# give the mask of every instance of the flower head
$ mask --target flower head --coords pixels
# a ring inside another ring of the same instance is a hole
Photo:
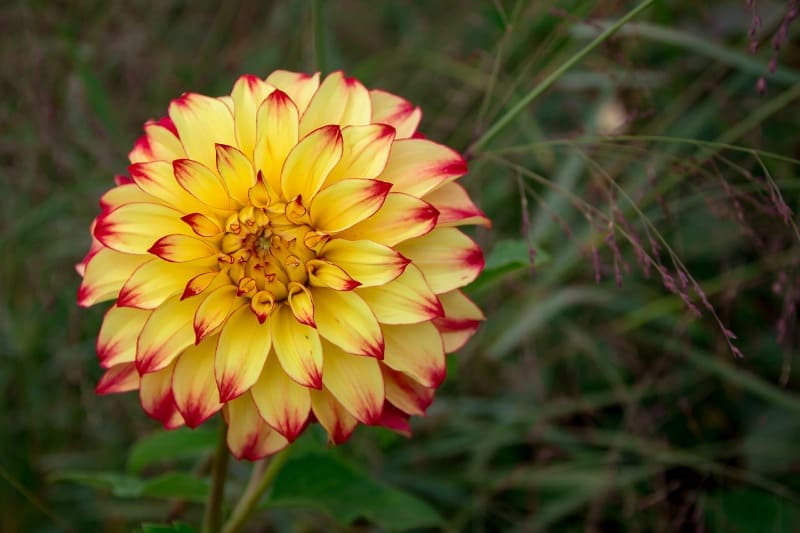
[[[143,409],[166,427],[197,426],[221,409],[228,425],[228,444],[235,457],[256,459],[280,450],[299,435],[311,420],[319,421],[335,444],[346,440],[359,423],[384,426],[408,434],[408,416],[423,414],[445,375],[445,354],[464,345],[483,315],[459,289],[476,278],[484,264],[481,249],[456,226],[489,222],[455,181],[468,170],[460,154],[415,133],[422,112],[398,96],[379,90],[368,91],[360,82],[335,71],[320,84],[319,77],[277,70],[264,79],[242,75],[229,96],[216,98],[188,93],[170,103],[168,117],[145,123],[145,133],[131,150],[129,171],[100,199],[101,212],[92,225],[93,245],[77,269],[83,278],[77,298],[82,307],[113,299],[96,341],[100,364],[107,369],[96,388],[100,394],[138,390]]]

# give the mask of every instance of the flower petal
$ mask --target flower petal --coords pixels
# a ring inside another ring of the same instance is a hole
[[[372,90],[369,92],[372,106],[372,122],[389,124],[395,128],[397,133],[397,139],[401,139],[408,138],[414,135],[421,119],[422,113],[420,109],[404,99],[391,93],[380,90]]]
[[[167,366],[185,349],[194,343],[195,335],[193,328],[193,319],[198,306],[202,303],[204,298],[192,298],[181,300],[177,295],[165,301],[162,305],[152,312],[137,339],[136,358],[137,369],[142,374],[158,371]]]
[[[254,146],[256,141],[256,111],[267,96],[274,91],[274,87],[254,75],[243,75],[235,83],[231,94],[234,104],[234,118],[235,130],[238,146],[247,157],[252,159]]]
[[[232,208],[227,188],[221,178],[209,168],[216,168],[216,147],[214,167],[208,167],[196,161],[189,159],[181,159],[173,161],[174,176],[177,182],[190,194],[204,204],[220,210],[228,210]]]
[[[463,175],[467,172],[467,166],[462,156],[450,148],[426,139],[415,139],[400,139],[393,143],[390,155],[383,171],[378,178],[394,184],[393,191],[405,193],[420,197],[444,183]]]
[[[343,145],[343,153],[342,158],[329,175],[326,182],[329,185],[345,179],[357,178],[364,179],[374,179],[383,171],[386,165],[395,136],[395,129],[384,124],[370,124],[359,126],[349,126],[342,129]]]
[[[330,239],[322,249],[320,256],[345,270],[347,274],[360,283],[362,287],[381,285],[389,282],[401,275],[409,261],[399,253],[389,247],[367,240],[352,241],[343,239]]]
[[[229,192],[231,197],[242,206],[249,204],[249,198],[248,194],[249,190],[256,182],[256,174],[252,164],[248,157],[238,149],[228,145],[216,144],[216,168],[222,178],[225,187]]]
[[[257,110],[257,137],[253,159],[256,171],[261,172],[269,186],[276,191],[281,191],[281,171],[289,153],[298,141],[299,116],[297,108],[287,94],[280,90],[276,90],[266,98]]]
[[[336,71],[327,76],[319,87],[301,118],[300,127],[300,135],[304,136],[310,132],[323,126],[334,124],[343,126],[352,125],[369,124],[371,116],[371,105],[368,91],[359,81],[353,78],[345,78],[343,71]]]
[[[314,287],[326,287],[340,291],[348,291],[362,285],[350,276],[340,267],[328,261],[316,259],[313,259],[306,262],[306,266],[309,279],[309,284]]]
[[[467,285],[474,280],[483,269],[485,264],[483,254],[479,246],[463,233],[454,228],[438,228],[426,235],[400,244],[397,248],[400,253],[409,258],[419,267],[434,293],[439,294]]]
[[[456,226],[470,224],[475,224],[490,228],[492,223],[485,215],[471,200],[467,192],[460,184],[450,182],[428,193],[424,199],[439,211],[438,226]]]
[[[424,415],[426,410],[432,402],[435,389],[423,386],[407,375],[382,365],[383,377],[387,400],[405,412],[414,415]]]
[[[135,183],[129,183],[117,186],[109,190],[100,197],[99,204],[102,211],[110,211],[122,205],[133,203],[161,203],[161,200],[149,194],[143,190]]]
[[[283,70],[276,70],[266,78],[266,82],[276,87],[288,95],[292,100],[301,114],[306,110],[310,101],[319,87],[320,81],[319,82],[320,74],[318,73],[311,75]]]
[[[134,307],[140,309],[153,309],[157,307],[170,297],[183,292],[187,280],[209,270],[209,266],[206,264],[165,262],[158,258],[152,258],[151,260],[140,265],[128,278],[119,292],[117,305],[121,307]]]
[[[310,292],[308,288],[296,282],[290,282],[288,290],[289,292],[287,299],[291,310],[296,320],[301,323],[316,329],[316,324],[314,320],[314,303]]]
[[[295,440],[307,425],[311,407],[311,400],[309,389],[298,384],[287,376],[275,357],[269,357],[266,362],[260,376],[251,389],[252,397],[262,417],[267,423],[291,442]]]
[[[388,402],[384,406],[380,418],[374,425],[382,426],[408,438],[412,437],[412,433],[409,421],[409,415]]]
[[[437,329],[429,322],[423,322],[418,324],[404,325],[382,325],[386,346],[383,363],[390,368],[407,374],[426,387],[438,387],[444,379],[446,374],[446,365],[442,338]],[[409,343],[409,339],[413,339],[413,343]]]
[[[205,337],[214,332],[222,325],[238,305],[244,304],[245,300],[238,297],[237,292],[237,287],[232,285],[226,284],[209,292],[197,309],[194,316],[193,326],[195,334],[195,344],[199,344]]]
[[[139,138],[136,142],[133,149],[129,154],[129,159],[132,163],[161,160],[168,161],[186,156],[174,125],[169,117],[164,117],[157,121],[149,120],[144,124],[145,135]]]
[[[333,444],[341,444],[348,440],[358,424],[358,422],[327,389],[323,388],[322,390],[310,390],[312,409],[316,418],[328,433],[329,437],[329,442]]]
[[[437,225],[438,211],[428,203],[418,198],[402,193],[389,193],[382,207],[377,213],[339,234],[340,237],[351,240],[371,240],[389,246],[393,246],[408,239],[427,234]]]
[[[334,233],[342,231],[371,216],[381,208],[392,186],[388,183],[375,180],[363,179],[345,179],[323,189],[312,199],[310,206],[310,215],[312,226],[317,230],[328,233]]]
[[[99,215],[94,231],[94,236],[107,247],[123,253],[138,254],[145,254],[148,250],[159,237],[170,234],[188,234],[192,231],[180,218],[181,212],[162,205],[147,203],[134,203],[121,206],[115,210]]]
[[[187,93],[172,102],[169,107],[169,114],[179,133],[179,137],[188,157],[210,168],[214,168],[216,160],[215,143],[236,145],[236,137],[234,129],[234,119],[231,110],[219,99],[192,93]]]
[[[379,322],[386,324],[409,324],[421,322],[444,316],[442,305],[436,295],[432,292],[418,268],[410,263],[401,276],[384,285],[358,289],[357,292],[372,310]]]
[[[172,162],[162,161],[153,161],[134,164],[129,166],[128,170],[135,184],[144,192],[169,206],[174,208],[183,213],[207,210],[207,206],[194,197],[181,186],[176,179]]]
[[[477,330],[481,321],[486,320],[481,310],[458,289],[444,294],[438,295],[445,312],[444,316],[433,321],[442,336],[446,353],[451,353],[461,348]]]
[[[135,270],[148,260],[148,255],[133,255],[120,253],[108,248],[103,248],[93,255],[85,265],[82,282],[79,288],[77,297],[79,306],[88,307],[104,300],[116,298],[128,278]]]
[[[114,305],[106,313],[102,323],[96,344],[96,349],[99,360],[102,367],[108,368],[121,363],[131,363],[135,361],[136,355],[136,340],[151,312],[137,309],[123,308]]]
[[[146,251],[157,256],[166,261],[180,263],[200,260],[208,258],[213,258],[219,254],[219,250],[205,239],[193,236],[182,234],[170,234],[159,239]]]
[[[177,408],[172,391],[172,381],[175,364],[174,362],[165,368],[157,372],[143,375],[140,384],[140,400],[143,410],[151,417],[162,422],[166,429],[174,429],[184,425],[184,420]]]
[[[137,389],[139,385],[139,376],[133,363],[120,363],[109,368],[100,379],[95,390],[96,394],[101,395],[126,392]]]
[[[221,401],[225,402],[240,395],[252,387],[258,378],[270,351],[271,343],[271,334],[269,325],[260,323],[248,306],[243,306],[234,312],[224,324],[219,337],[214,364],[214,372]]]
[[[194,429],[222,408],[214,376],[214,357],[217,338],[211,337],[196,346],[191,346],[184,351],[176,361],[172,381],[172,389],[176,405],[184,419],[187,426]]]
[[[227,436],[227,444],[231,452],[237,459],[255,461],[280,451],[288,445],[288,441],[284,437],[274,430],[261,418],[250,394],[245,394],[226,404],[226,417],[228,425]]]
[[[385,397],[383,380],[380,369],[380,363],[375,359],[368,357],[361,357],[344,352],[338,346],[325,342],[323,348],[325,356],[325,367],[323,375],[323,384],[350,413],[358,420],[366,424],[374,424],[380,419]]]
[[[315,318],[319,332],[323,337],[349,353],[374,357],[379,359],[383,357],[384,343],[379,324],[373,313],[363,299],[353,292],[346,292],[323,288],[314,288],[312,292],[315,305]]]
[[[319,388],[322,383],[322,374],[323,356],[321,344],[317,330],[297,321],[288,305],[279,305],[274,310],[269,320],[274,350],[282,367],[289,377],[301,385],[313,388]]]
[[[319,128],[308,134],[290,151],[282,168],[280,182],[284,197],[289,201],[299,196],[305,202],[309,202],[321,187],[331,170],[342,157],[342,139],[341,132],[338,126],[332,125]]]

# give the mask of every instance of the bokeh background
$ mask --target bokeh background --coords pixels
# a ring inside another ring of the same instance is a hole
[[[85,254],[99,196],[127,166],[126,156],[145,120],[163,115],[170,100],[185,91],[224,95],[242,72],[264,76],[274,69],[345,71],[371,87],[382,87],[422,105],[424,135],[469,153],[471,172],[462,182],[493,221],[493,229],[472,232],[489,256],[487,272],[469,291],[489,317],[474,339],[449,361],[449,377],[425,419],[415,420],[412,440],[363,426],[346,446],[327,452],[378,484],[426,503],[336,514],[324,505],[275,509],[254,522],[253,531],[375,530],[418,526],[455,531],[677,531],[794,531],[800,521],[800,382],[797,365],[800,249],[800,45],[797,1],[677,0],[658,2],[563,76],[479,151],[469,149],[509,108],[637,2],[629,1],[390,1],[63,1],[9,0],[0,7],[0,512],[0,531],[131,531],[143,523],[176,519],[195,525],[202,510],[190,495],[126,492],[112,477],[90,486],[62,479],[76,472],[131,472],[129,450],[138,440],[159,433],[158,425],[141,412],[135,395],[97,398],[94,341],[104,309],[78,309],[74,265]],[[177,468],[203,480],[204,430],[186,437],[189,459],[168,446],[171,460],[132,469],[145,479]],[[247,464],[233,465],[231,497],[247,479]]]

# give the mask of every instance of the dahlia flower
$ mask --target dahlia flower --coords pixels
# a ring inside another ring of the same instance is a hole
[[[416,133],[422,111],[391,92],[368,90],[358,81],[335,71],[321,82],[319,76],[277,70],[263,80],[246,74],[237,80],[230,95],[217,98],[188,93],[171,102],[167,117],[148,122],[130,154],[128,171],[100,200],[101,213],[92,223],[92,248],[77,268],[83,278],[77,297],[81,307],[112,299],[99,333],[96,352],[105,371],[96,388],[99,394],[138,390],[143,409],[167,428],[196,427],[221,409],[227,425],[227,445],[236,458],[258,459],[284,448],[313,420],[322,424],[334,444],[346,441],[359,422],[409,433],[408,416],[424,414],[445,374],[445,354],[462,347],[483,317],[479,309],[458,289],[475,279],[485,264],[480,248],[456,227],[489,222],[455,181],[468,170],[461,155]]]

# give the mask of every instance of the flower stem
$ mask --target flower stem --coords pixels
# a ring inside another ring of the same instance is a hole
[[[223,529],[223,533],[235,533],[240,530],[254,510],[264,493],[272,484],[281,468],[288,458],[289,454],[288,449],[273,456],[268,465],[263,461],[255,464],[251,478],[241,498],[237,504],[230,518]]]
[[[628,22],[653,4],[655,0],[645,0],[604,31],[577,53],[571,57],[537,85],[499,119],[479,138],[465,151],[469,155],[473,155],[481,149],[502,130],[522,111],[536,98],[548,89],[565,73],[579,62],[598,46],[609,38]]]
[[[229,455],[226,442],[226,424],[221,422],[212,466],[212,480],[204,515],[203,528],[203,533],[219,533],[222,522],[222,502],[227,474],[228,459]]]

